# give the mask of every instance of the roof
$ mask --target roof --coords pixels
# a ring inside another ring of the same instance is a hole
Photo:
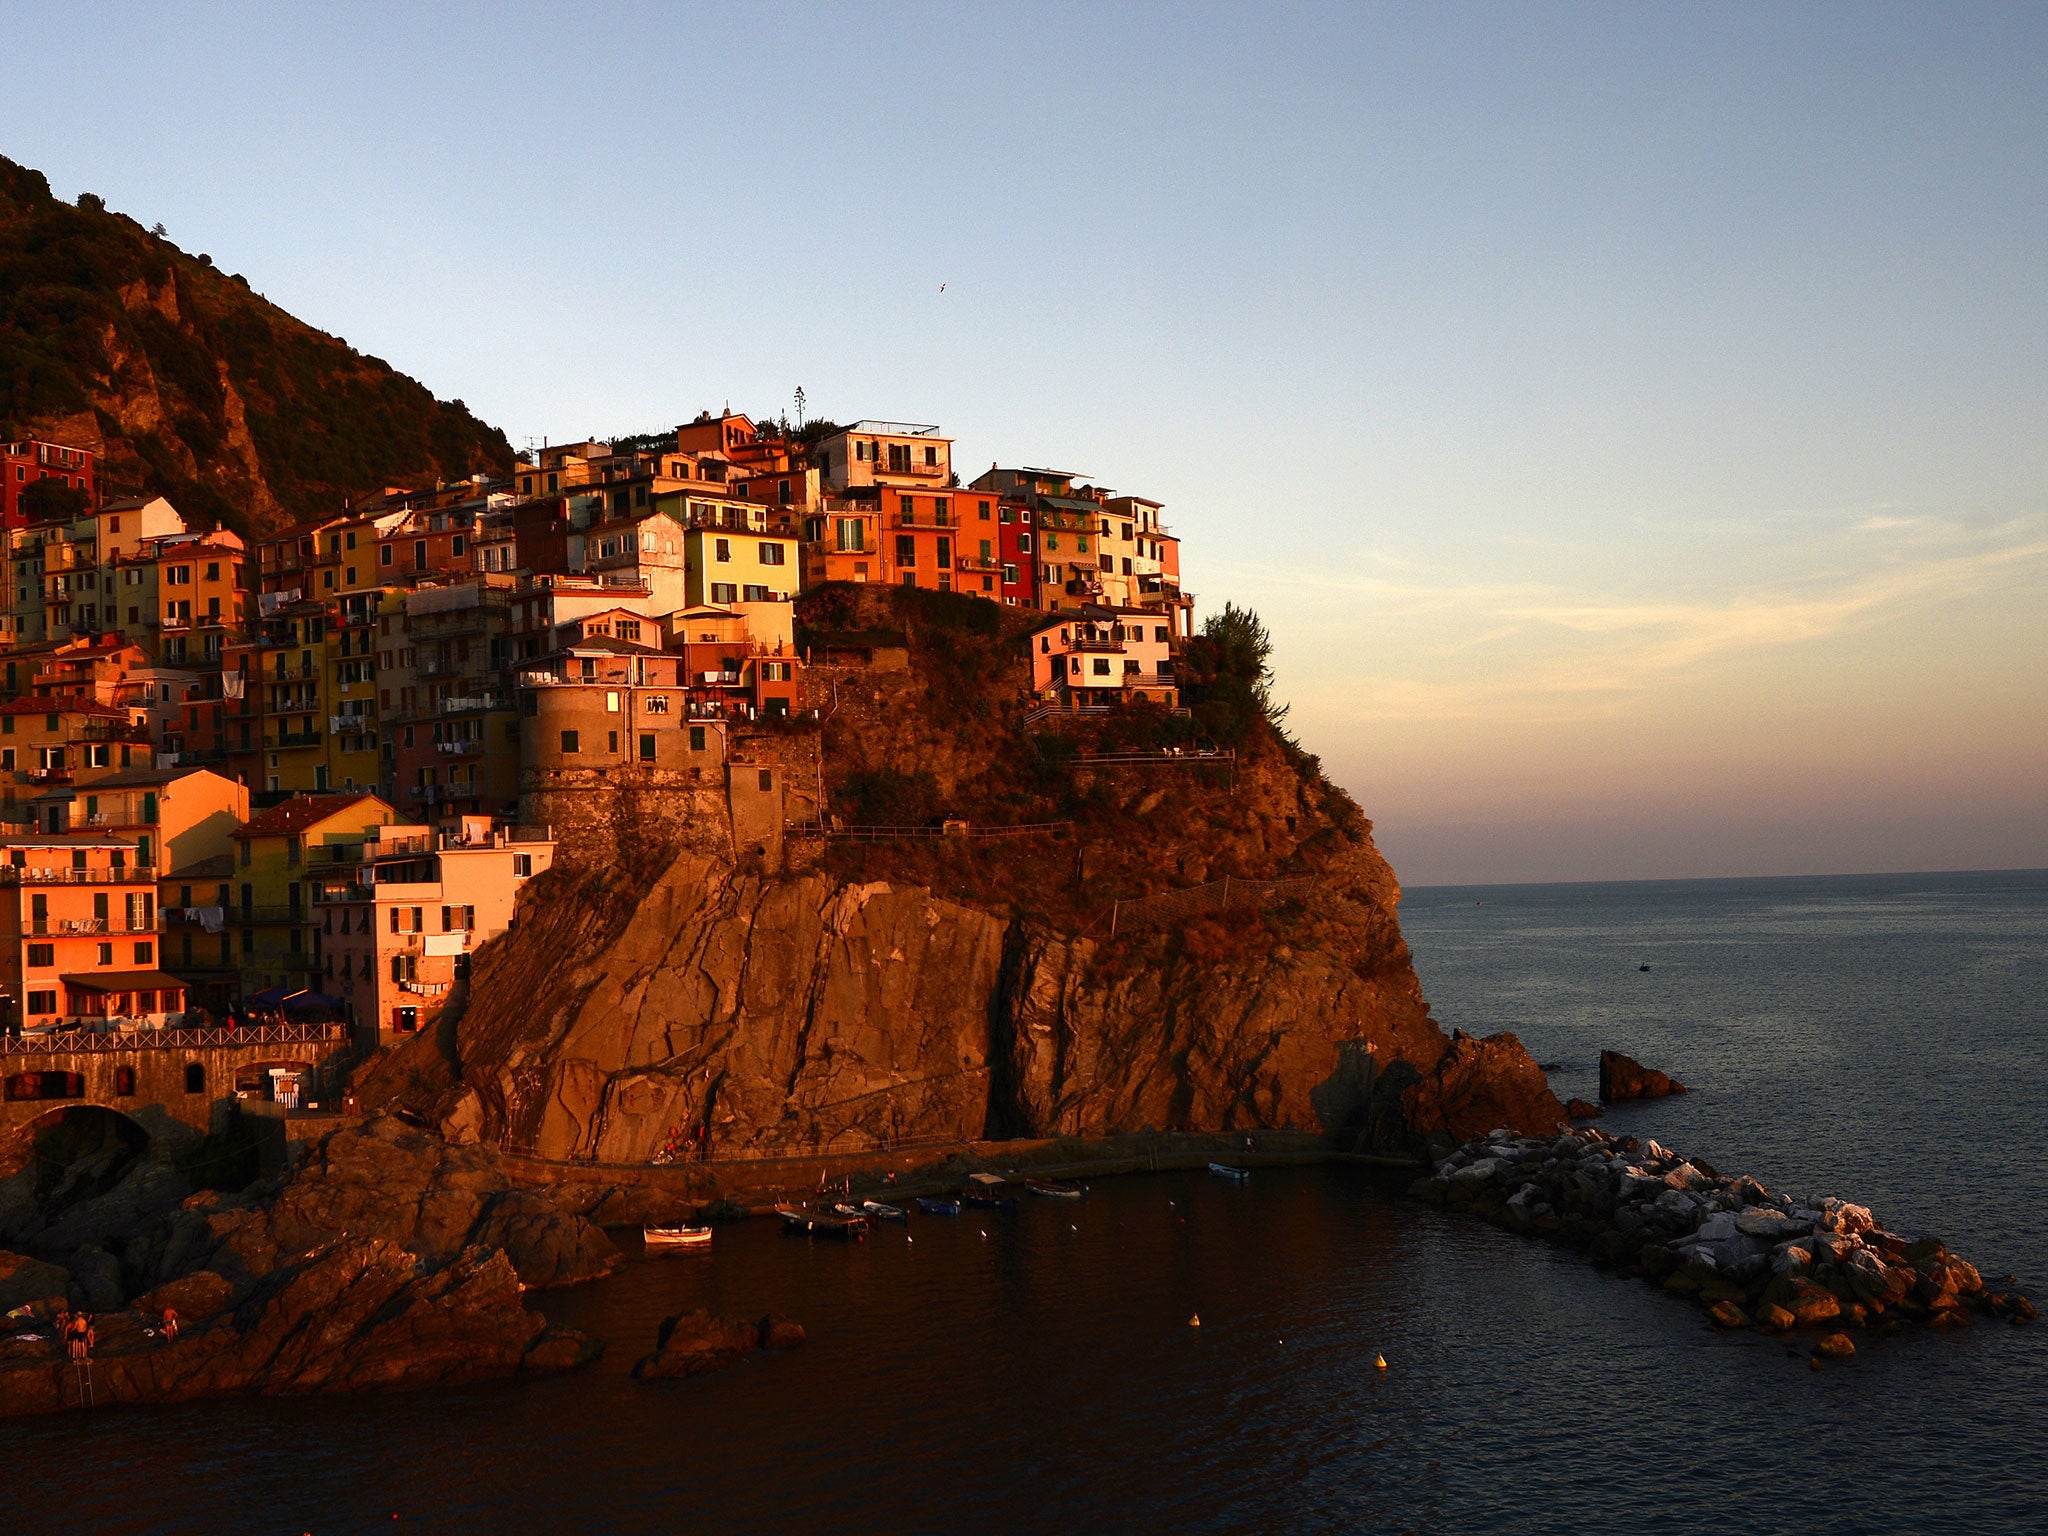
[[[664,654],[660,646],[620,640],[610,636],[594,635],[577,641],[560,649],[555,655],[573,655],[592,652],[633,656]]]
[[[286,835],[299,832],[366,800],[383,801],[369,791],[326,795],[308,795],[296,796],[251,819],[233,834],[237,839]]]
[[[191,767],[132,769],[94,780],[88,785],[83,787],[95,792],[111,789],[146,788],[172,783],[195,775],[212,773],[209,768]]]
[[[854,433],[890,436],[936,436],[941,430],[936,424],[919,424],[894,421],[863,419],[844,428],[837,436],[843,436]]]
[[[1048,495],[1043,495],[1038,498],[1041,505],[1061,510],[1083,512],[1099,516],[1103,509],[1096,501]]]
[[[125,498],[102,502],[98,509],[100,513],[117,512],[139,509],[166,499],[160,496],[146,496]]]
[[[105,704],[79,695],[55,695],[49,697],[16,699],[0,705],[0,715],[25,715],[75,713],[128,721],[130,717],[128,709]]]
[[[184,989],[189,984],[162,970],[148,969],[77,974],[63,972],[59,978],[66,986],[79,990],[100,992],[175,989]]]

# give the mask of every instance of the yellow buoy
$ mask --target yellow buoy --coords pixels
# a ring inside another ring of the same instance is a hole
[[[1198,1314],[1190,1316],[1189,1323],[1189,1327],[1198,1327],[1202,1325]]]
[[[1380,1370],[1387,1370],[1387,1362],[1383,1354],[1376,1354],[1375,1367]]]

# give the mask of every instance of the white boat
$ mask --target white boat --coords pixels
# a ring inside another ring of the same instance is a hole
[[[710,1226],[684,1226],[671,1227],[643,1226],[643,1244],[646,1251],[651,1252],[677,1248],[708,1246],[712,1242],[713,1230]]]

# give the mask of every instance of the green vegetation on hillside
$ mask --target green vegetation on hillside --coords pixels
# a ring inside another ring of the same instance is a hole
[[[0,437],[44,437],[100,451],[104,491],[166,494],[188,515],[254,532],[339,510],[344,499],[395,485],[419,485],[509,468],[512,450],[501,432],[475,419],[459,401],[440,402],[415,381],[295,319],[251,291],[245,278],[216,271],[208,255],[191,256],[86,193],[75,207],[54,198],[43,175],[0,157]]]

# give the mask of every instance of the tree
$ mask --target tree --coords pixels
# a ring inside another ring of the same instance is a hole
[[[19,500],[20,511],[31,522],[69,520],[83,515],[89,508],[89,499],[84,491],[54,478],[44,478],[27,485],[23,490]]]
[[[1272,699],[1270,660],[1272,645],[1270,632],[1254,611],[1228,602],[1223,610],[1205,620],[1202,630],[1186,647],[1183,660],[1189,706],[1196,722],[1214,739],[1229,746],[1241,743],[1261,718],[1277,729],[1288,708]]]

